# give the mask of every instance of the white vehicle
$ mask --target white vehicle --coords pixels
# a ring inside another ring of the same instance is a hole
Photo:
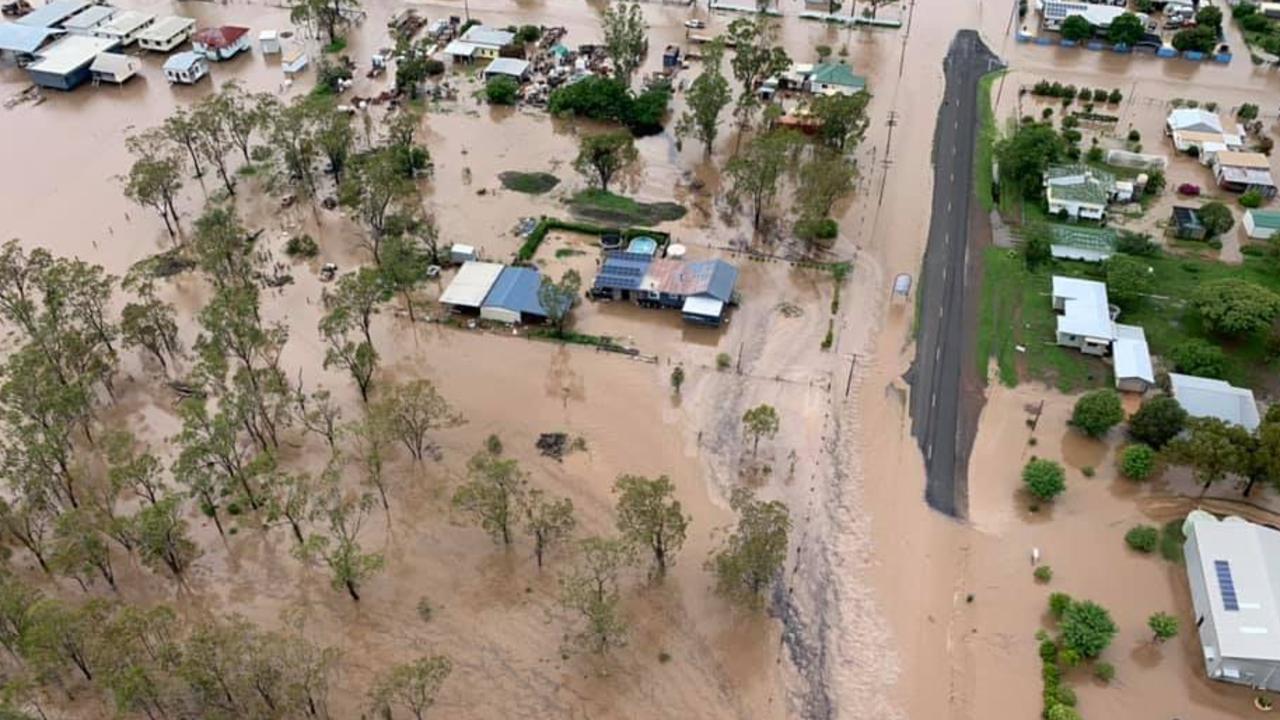
[[[705,21],[698,19],[691,19],[684,22],[684,26],[689,29],[704,29],[706,25]]]

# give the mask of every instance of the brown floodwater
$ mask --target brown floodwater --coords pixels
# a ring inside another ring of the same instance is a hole
[[[1015,45],[1007,2],[919,0],[906,6],[904,31],[841,30],[787,18],[780,39],[795,59],[812,60],[815,45],[828,45],[872,80],[871,126],[859,151],[858,195],[844,207],[834,258],[857,260],[841,293],[832,349],[819,349],[831,316],[832,282],[824,273],[725,252],[752,242],[748,224],[725,204],[718,170],[736,140],[727,118],[710,163],[695,142],[680,148],[669,134],[640,140],[640,167],[626,179],[628,192],[644,200],[676,199],[691,207],[684,220],[662,225],[696,257],[721,257],[739,264],[744,302],[722,330],[685,327],[676,314],[613,303],[585,303],[574,320],[579,330],[625,339],[650,362],[493,333],[410,323],[392,306],[378,318],[376,341],[385,361],[379,383],[427,376],[469,421],[436,437],[444,459],[419,466],[396,460],[390,518],[375,514],[364,539],[387,554],[388,570],[370,582],[358,607],[290,556],[287,535],[243,527],[223,548],[211,525],[198,524],[202,556],[189,593],[177,598],[166,584],[140,570],[126,569],[129,599],[178,601],[185,612],[235,611],[272,626],[284,610],[302,608],[312,637],[345,650],[334,692],[335,716],[355,716],[370,677],[385,665],[426,651],[450,654],[457,666],[439,701],[445,717],[1024,718],[1039,712],[1033,632],[1041,625],[1046,589],[1031,582],[1028,548],[1039,546],[1056,573],[1053,586],[1111,606],[1123,631],[1108,654],[1120,672],[1111,689],[1076,681],[1086,717],[1239,716],[1243,694],[1202,680],[1189,634],[1158,649],[1144,644],[1144,617],[1155,609],[1187,611],[1180,570],[1123,552],[1119,537],[1151,504],[1112,476],[1109,447],[1077,440],[1062,424],[1070,400],[1050,395],[1035,452],[1064,458],[1073,488],[1055,508],[1031,515],[1017,494],[1016,472],[1028,450],[1020,407],[1045,395],[1038,389],[992,392],[969,475],[972,517],[967,525],[935,515],[923,503],[923,467],[908,430],[903,374],[911,358],[911,305],[888,304],[888,279],[918,269],[928,225],[931,137],[942,90],[941,61],[957,28],[975,27],[1013,67],[1000,95],[1002,112],[1015,109],[1014,84],[1044,78],[1126,89],[1121,131],[1137,126],[1151,152],[1168,98],[1193,97],[1231,106],[1276,89],[1275,74],[1240,61],[1223,67]],[[114,273],[170,244],[158,217],[125,201],[117,178],[129,168],[123,140],[230,79],[288,98],[304,91],[312,76],[287,89],[278,66],[255,53],[213,67],[211,83],[171,89],[159,74],[160,58],[145,57],[143,77],[123,87],[89,87],[1,111],[0,232],[102,264]],[[678,566],[660,588],[629,577],[631,643],[604,664],[559,654],[567,619],[555,603],[557,554],[543,574],[535,571],[526,542],[506,552],[450,512],[447,499],[469,456],[489,433],[498,433],[540,487],[573,498],[585,533],[611,532],[611,480],[622,472],[671,475],[694,525]],[[474,100],[475,83],[462,80],[459,101],[432,106],[422,128],[437,170],[423,197],[445,240],[477,245],[492,259],[508,258],[521,243],[511,229],[521,217],[568,214],[561,201],[584,184],[570,168],[578,133],[593,128],[526,110],[491,110]],[[320,240],[321,257],[294,267],[295,284],[268,295],[267,317],[288,321],[293,332],[281,360],[291,377],[335,390],[351,419],[359,410],[354,387],[342,374],[321,367],[319,264],[367,262],[358,227],[337,213],[300,205],[286,210],[246,178],[238,207],[279,257],[287,236],[304,230]],[[785,586],[787,624],[736,610],[714,596],[701,564],[729,522],[728,491],[746,481],[791,506],[795,527]],[[475,0],[469,11],[491,24],[566,25],[570,44],[598,41],[598,2]],[[176,429],[172,397],[149,368],[128,357],[125,390],[109,421],[126,422],[159,451]],[[122,5],[265,29],[287,27],[287,10],[260,3],[126,3]],[[735,17],[693,8],[645,4],[652,34],[645,72],[659,67],[661,46],[684,42],[683,19],[708,16],[713,34]],[[399,4],[373,0],[348,49],[363,71],[370,53],[389,44],[384,22]],[[778,407],[782,429],[753,455],[738,429],[742,411],[764,401]],[[559,175],[561,187],[539,198],[503,190],[496,178],[504,170],[545,170]],[[581,238],[554,233],[537,260],[554,275],[571,266],[591,278],[594,254],[555,256],[555,249],[581,249]],[[178,278],[164,288],[183,316],[187,344],[208,290],[198,278]],[[535,454],[535,437],[553,429],[585,437],[588,449],[556,462]],[[326,453],[314,439],[294,436],[288,455],[296,466],[316,468]],[[179,208],[188,226],[216,181],[189,181]],[[27,87],[22,71],[1,68],[0,99]],[[464,12],[460,1],[413,4],[430,18]],[[1174,494],[1195,490],[1175,474],[1148,492]],[[672,398],[667,378],[677,362],[687,370],[681,397]],[[374,95],[387,82],[358,79],[355,94]],[[1178,160],[1169,182],[1203,170]],[[436,611],[428,624],[414,610],[425,596]],[[732,356],[731,370],[716,370],[718,352]]]

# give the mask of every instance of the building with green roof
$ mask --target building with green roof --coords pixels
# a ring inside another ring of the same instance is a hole
[[[847,63],[820,63],[815,65],[808,79],[809,91],[817,94],[854,94],[865,90],[867,83],[866,78],[855,74]]]
[[[1280,211],[1275,211],[1252,209],[1245,213],[1243,221],[1248,237],[1252,239],[1267,240],[1280,231]]]
[[[1049,212],[1053,215],[1065,215],[1069,218],[1099,220],[1103,218],[1107,204],[1116,197],[1116,180],[1111,174],[1088,166],[1077,164],[1050,166],[1046,172],[1044,182]]]

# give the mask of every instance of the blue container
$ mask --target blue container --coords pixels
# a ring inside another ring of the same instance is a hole
[[[1203,52],[1195,51],[1186,51],[1182,53],[1182,58],[1193,61],[1200,61],[1204,59],[1205,55]]]

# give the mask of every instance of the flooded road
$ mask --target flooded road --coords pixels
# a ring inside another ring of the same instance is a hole
[[[855,261],[833,319],[831,274],[726,251],[753,243],[746,217],[727,209],[716,169],[732,149],[733,133],[722,132],[711,165],[692,142],[680,149],[669,132],[637,142],[642,163],[627,191],[642,200],[677,200],[692,207],[685,219],[661,225],[697,257],[721,257],[740,266],[743,303],[724,330],[689,329],[673,314],[607,303],[584,305],[575,321],[581,330],[628,340],[654,363],[508,336],[410,323],[390,308],[376,319],[376,341],[386,361],[377,382],[430,377],[469,422],[437,437],[444,460],[419,466],[397,459],[391,517],[369,525],[369,542],[387,552],[388,564],[357,608],[289,555],[285,536],[245,527],[222,548],[211,525],[201,524],[194,596],[181,598],[188,613],[231,609],[269,626],[288,608],[303,608],[313,636],[345,650],[334,708],[340,718],[358,714],[369,678],[387,664],[428,650],[449,654],[457,666],[439,701],[448,718],[1026,718],[1039,712],[1032,634],[1040,626],[1045,590],[1033,584],[1025,552],[1042,546],[1065,590],[1112,606],[1123,633],[1109,653],[1119,672],[1118,688],[1075,683],[1088,717],[1168,716],[1194,708],[1196,718],[1238,717],[1240,694],[1202,681],[1189,635],[1156,650],[1142,646],[1142,617],[1156,609],[1186,611],[1179,569],[1124,555],[1117,539],[1142,510],[1110,475],[1107,447],[1079,447],[1061,424],[1068,400],[1055,398],[1046,412],[1038,450],[1099,471],[1051,512],[1031,517],[1016,502],[1016,472],[1027,450],[1018,407],[1043,395],[1039,388],[992,392],[970,468],[971,525],[948,519],[926,508],[924,461],[910,434],[904,374],[914,353],[912,303],[889,302],[889,280],[901,271],[918,276],[929,223],[934,127],[943,93],[943,57],[958,28],[973,28],[1014,70],[1001,87],[1001,108],[1017,101],[1014,83],[1039,76],[1129,88],[1128,114],[1155,146],[1161,98],[1213,95],[1224,106],[1276,89],[1276,74],[1240,61],[1224,67],[1019,45],[1013,42],[1008,2],[919,0],[904,7],[901,31],[839,29],[785,17],[780,38],[795,60],[809,62],[823,44],[871,79],[871,125],[857,155],[861,173],[829,258]],[[102,264],[114,274],[170,244],[158,217],[125,201],[117,178],[129,168],[123,139],[233,78],[286,99],[305,91],[312,78],[285,88],[279,68],[256,53],[213,67],[212,83],[171,89],[159,75],[160,58],[145,57],[144,77],[121,88],[89,88],[0,111],[0,156],[13,171],[0,174],[2,235]],[[632,639],[602,673],[587,659],[560,654],[566,620],[555,601],[557,557],[545,574],[536,572],[524,545],[505,553],[453,514],[447,502],[467,459],[489,433],[498,433],[538,486],[573,499],[584,533],[611,532],[612,480],[619,473],[670,474],[694,525],[674,574],[659,588],[628,577]],[[430,106],[421,131],[435,162],[435,178],[423,188],[423,209],[436,217],[444,243],[465,242],[502,261],[522,242],[510,230],[522,216],[568,215],[562,201],[584,184],[569,168],[582,125],[529,110],[491,110],[474,99],[475,82],[463,80],[459,101]],[[264,312],[293,328],[281,364],[310,388],[331,387],[354,418],[359,399],[347,377],[322,367],[318,266],[332,260],[345,270],[367,260],[357,227],[337,212],[280,206],[277,197],[251,190],[238,200],[242,214],[278,256],[288,235],[306,230],[320,241],[321,257],[294,267],[295,284],[270,294]],[[730,521],[728,491],[747,481],[790,506],[795,525],[785,581],[774,598],[779,619],[738,611],[713,594],[702,563]],[[565,25],[572,44],[599,41],[598,2],[475,0],[469,12],[491,24]],[[172,398],[130,357],[128,389],[114,413],[160,449],[176,429]],[[126,3],[121,5],[261,28],[287,27],[287,11],[259,3]],[[709,16],[714,34],[734,17],[692,8],[646,4],[651,50],[684,41],[683,19]],[[378,1],[351,39],[349,52],[361,68],[388,41],[384,21],[400,5]],[[742,411],[766,401],[783,417],[781,431],[752,456],[739,428]],[[178,278],[163,293],[179,308],[188,347],[208,289],[196,278]],[[546,170],[562,178],[560,188],[539,198],[502,190],[496,175],[507,170]],[[590,277],[595,257],[555,253],[576,243],[572,236],[552,235],[538,258],[549,273],[573,266]],[[555,462],[535,453],[534,438],[553,429],[584,437],[587,449]],[[188,180],[179,209],[188,226],[215,187]],[[131,600],[174,599],[157,578],[139,576]],[[290,461],[308,467],[324,454],[312,438],[297,436]],[[0,69],[0,97],[9,98],[27,86],[20,70]],[[1133,573],[1152,593],[1120,598],[1112,578]],[[460,2],[413,4],[430,18],[464,12]],[[672,397],[668,377],[677,363],[687,370],[680,398]],[[386,82],[359,79],[353,92],[368,97]],[[436,609],[428,624],[414,610],[422,597]],[[780,238],[754,239],[758,249],[785,250]],[[720,352],[731,356],[731,370],[716,369]],[[650,51],[645,71],[659,67],[660,53]],[[783,11],[793,16],[803,3],[783,0]],[[832,318],[833,348],[820,349]]]

